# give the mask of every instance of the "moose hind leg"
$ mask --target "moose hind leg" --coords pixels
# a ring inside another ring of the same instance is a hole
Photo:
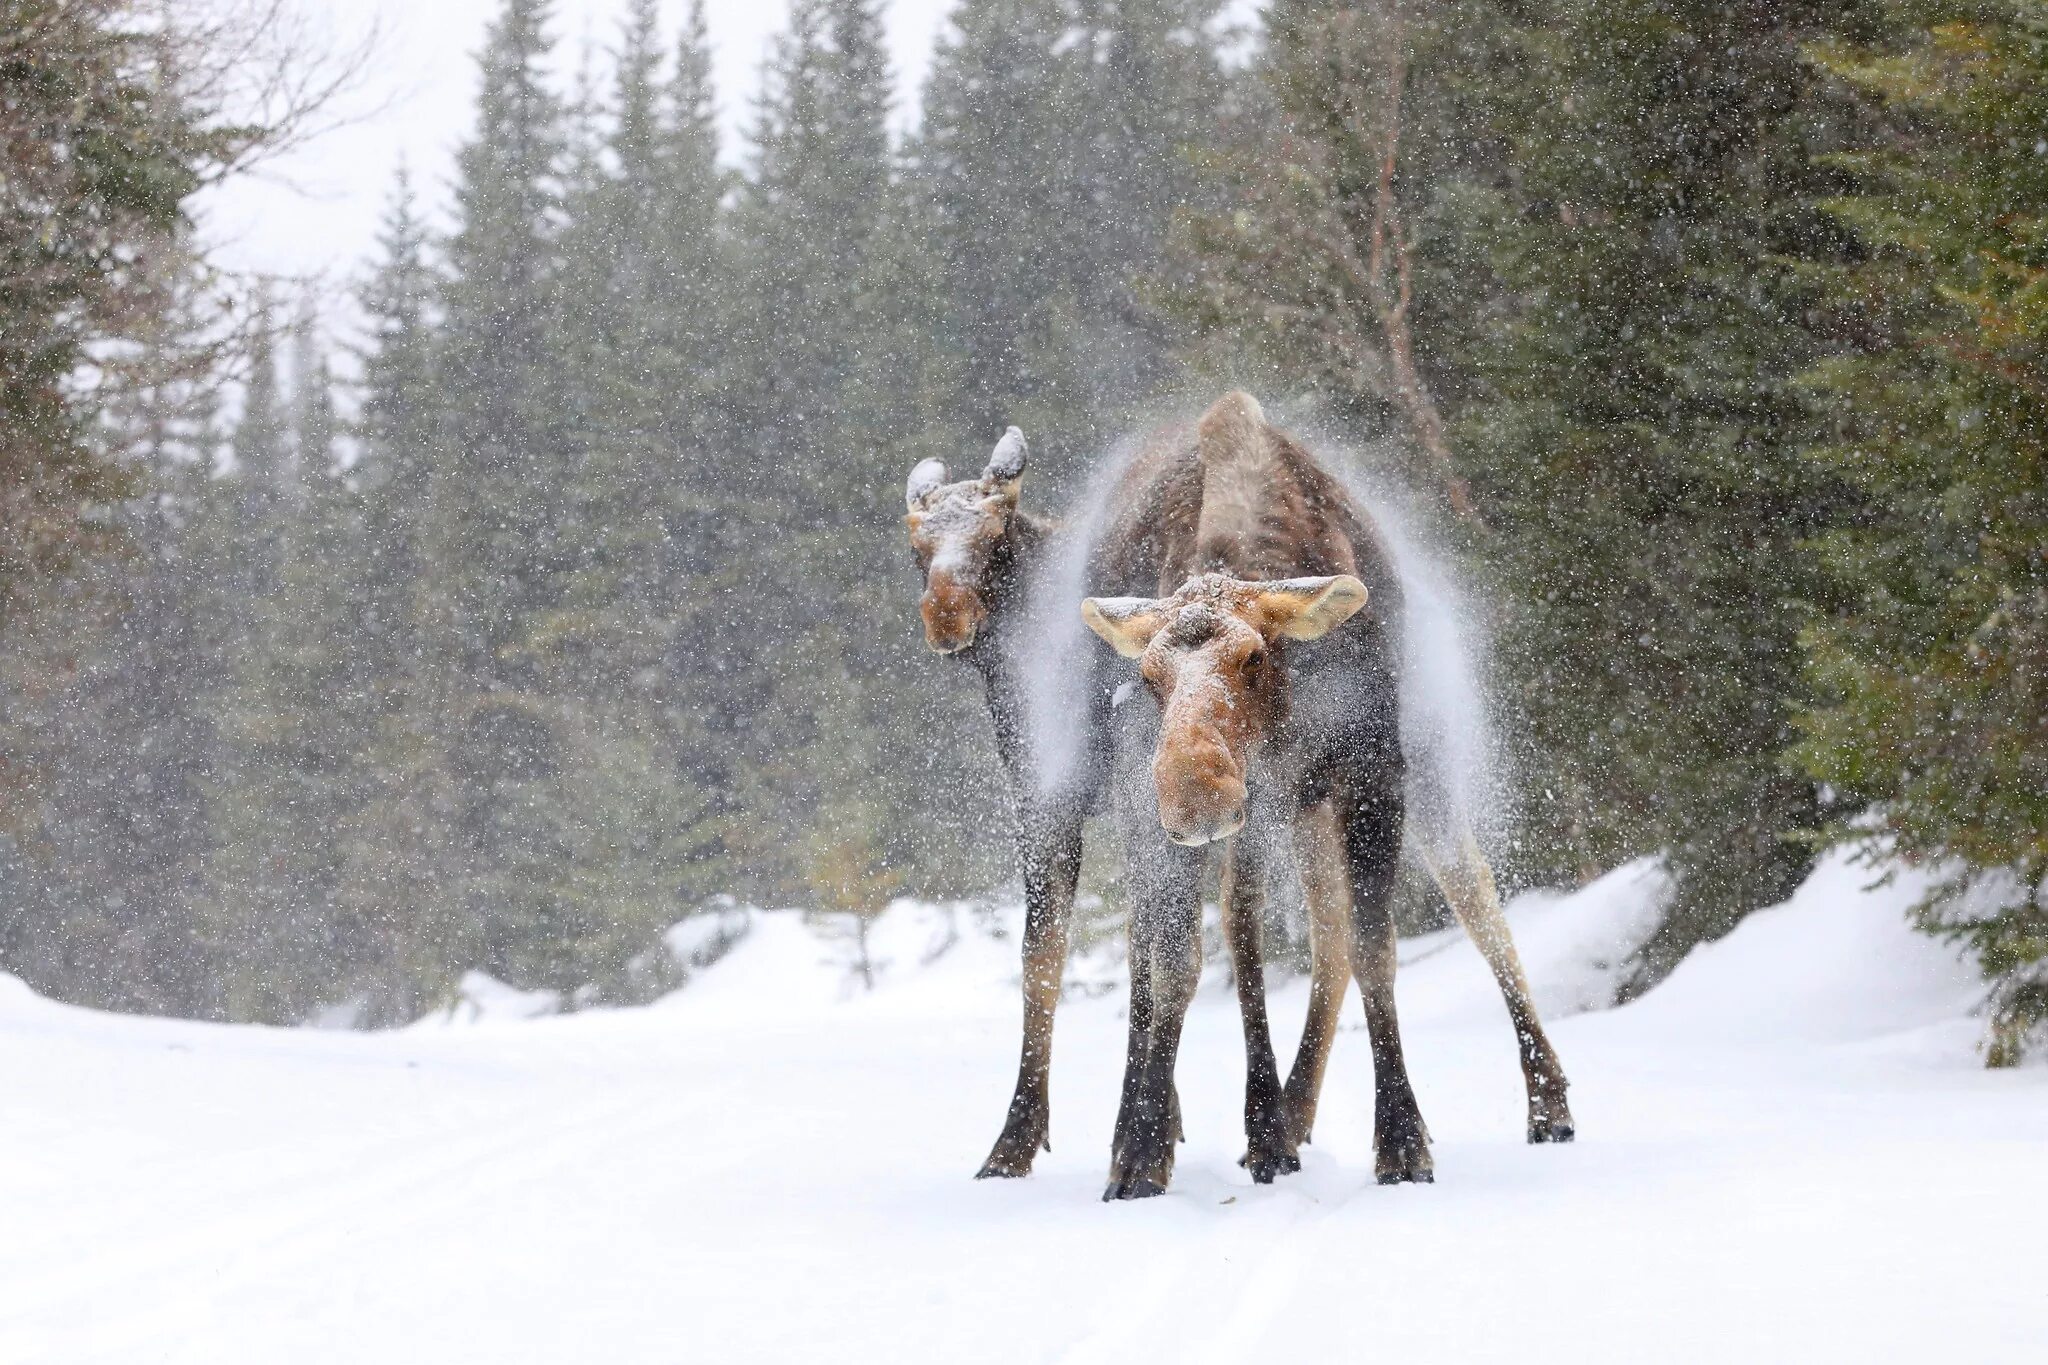
[[[1027,909],[1022,954],[1023,1036],[1017,1081],[1001,1133],[976,1178],[1014,1178],[1028,1175],[1038,1150],[1049,1149],[1049,1073],[1053,1027],[1069,946],[1071,913],[1081,859],[1081,817],[1026,811],[1018,834],[1025,875]]]
[[[1328,1060],[1351,977],[1352,912],[1343,846],[1334,805],[1326,802],[1302,812],[1295,830],[1296,862],[1309,919],[1311,984],[1308,1010],[1296,1055],[1284,1089],[1288,1141],[1296,1148],[1310,1141]]]
[[[1570,1142],[1575,1137],[1575,1124],[1566,1098],[1569,1083],[1539,1017],[1498,896],[1491,870],[1469,832],[1461,831],[1448,849],[1424,849],[1432,876],[1490,968],[1505,1001],[1516,1036],[1527,1096],[1527,1140],[1534,1144]]]
[[[1270,1031],[1264,984],[1261,942],[1264,862],[1253,844],[1242,834],[1233,840],[1224,858],[1220,894],[1227,943],[1232,957],[1246,1050],[1245,1116],[1247,1149],[1240,1161],[1258,1184],[1272,1183],[1277,1175],[1300,1170],[1300,1161],[1287,1131],[1286,1112]]]
[[[1402,800],[1397,788],[1367,793],[1346,812],[1344,834],[1354,913],[1353,965],[1364,1001],[1374,1066],[1376,1177],[1380,1184],[1433,1181],[1433,1165],[1426,1128],[1406,1069],[1395,1004],[1396,935],[1391,910],[1391,897],[1403,829]]]

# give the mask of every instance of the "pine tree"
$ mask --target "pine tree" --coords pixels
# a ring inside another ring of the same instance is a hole
[[[203,650],[196,616],[209,563],[194,553],[189,532],[211,471],[219,397],[210,311],[196,283],[177,287],[171,309],[145,326],[132,362],[135,379],[116,394],[104,413],[103,438],[133,471],[140,493],[113,513],[126,539],[125,553],[73,568],[67,632],[75,652],[76,684],[37,705],[7,706],[9,755],[49,774],[7,838],[0,835],[0,875],[8,892],[0,907],[0,942],[7,968],[47,995],[99,1007],[189,1015],[205,1007],[209,966],[194,931],[194,905],[206,840],[203,780],[212,753],[205,701],[217,665]],[[18,746],[23,733],[35,736],[35,747]]]
[[[443,552],[449,555],[467,667],[481,692],[515,684],[501,653],[519,634],[524,613],[543,607],[558,560],[549,519],[551,496],[563,473],[550,324],[556,302],[555,258],[563,148],[563,110],[545,82],[550,6],[543,0],[506,0],[481,56],[482,85],[477,133],[458,156],[457,211],[460,225],[447,246],[452,277],[445,289],[445,341],[441,351],[452,476],[435,511],[449,520]]]
[[[441,703],[453,785],[464,807],[455,815],[458,915],[478,926],[479,965],[504,972],[529,938],[563,918],[529,868],[555,855],[555,832],[535,810],[536,793],[560,767],[560,741],[527,639],[537,620],[556,607],[578,549],[564,539],[557,509],[570,480],[572,453],[567,426],[573,396],[564,390],[556,324],[562,301],[558,260],[565,144],[564,110],[546,82],[551,7],[542,0],[506,0],[484,46],[477,133],[458,156],[457,229],[450,240],[438,361],[445,394],[429,512],[439,588],[429,614],[454,631],[448,695]]]
[[[946,302],[956,315],[962,359],[961,408],[969,430],[996,431],[1017,422],[1031,431],[1035,451],[1058,452],[1066,443],[1054,424],[1082,400],[1051,350],[1076,293],[1070,276],[1082,246],[1075,197],[1073,120],[1079,108],[1086,69],[1063,49],[1071,20],[1064,0],[968,0],[954,13],[954,30],[939,39],[924,97],[922,132],[914,148],[916,188],[930,205],[932,235],[943,268]]]
[[[186,98],[174,78],[175,30],[158,39],[118,0],[7,0],[0,4],[0,149],[0,255],[8,288],[0,299],[0,634],[14,636],[7,649],[14,672],[62,666],[64,646],[45,655],[19,634],[44,605],[53,605],[70,568],[115,548],[119,536],[94,512],[131,492],[135,470],[99,447],[93,426],[116,384],[73,384],[87,358],[110,342],[140,340],[175,297],[157,263],[191,264],[184,207],[210,170],[263,133],[260,128],[218,126],[210,109]],[[25,770],[0,777],[0,791],[35,779]]]
[[[879,875],[914,863],[953,867],[963,834],[985,849],[988,820],[956,799],[972,785],[932,781],[928,766],[970,762],[980,727],[961,729],[965,705],[927,711],[928,664],[914,638],[915,598],[898,546],[902,474],[918,458],[960,450],[937,409],[951,386],[936,340],[938,310],[924,263],[919,206],[894,168],[887,132],[889,92],[876,7],[867,0],[803,0],[779,45],[755,132],[756,162],[734,216],[743,291],[735,354],[744,359],[732,481],[753,499],[742,523],[777,527],[773,541],[739,545],[724,570],[742,584],[757,628],[737,636],[733,674],[756,688],[732,717],[747,843],[736,848],[764,892],[823,898],[853,863]]]
[[[1493,510],[1501,535],[1488,555],[1499,581],[1520,589],[1502,646],[1541,755],[1538,779],[1561,795],[1563,848],[1607,862],[1624,850],[1665,846],[1682,881],[1678,902],[1640,956],[1635,986],[1651,984],[1695,943],[1722,934],[1749,910],[1783,899],[1805,874],[1822,812],[1816,787],[1785,765],[1793,711],[1804,699],[1795,594],[1815,568],[1803,542],[1841,507],[1840,490],[1797,456],[1804,404],[1794,378],[1832,343],[1807,323],[1811,292],[1798,262],[1836,259],[1843,243],[1812,207],[1837,182],[1816,160],[1855,125],[1796,48],[1801,36],[1849,19],[1839,5],[1728,6],[1705,4],[1575,6],[1530,39],[1563,102],[1529,84],[1501,113],[1515,122],[1516,194],[1475,194],[1461,232],[1519,306],[1480,335],[1471,401],[1452,430],[1471,459],[1475,501]]]
[[[660,932],[730,876],[718,855],[721,812],[688,771],[702,703],[672,670],[678,623],[704,608],[671,541],[717,497],[701,476],[710,428],[697,406],[714,400],[717,375],[704,325],[711,300],[703,283],[714,247],[717,179],[702,96],[701,11],[693,16],[674,92],[661,88],[655,5],[642,2],[630,11],[613,104],[613,130],[578,161],[569,182],[556,346],[573,417],[564,430],[575,456],[557,515],[557,535],[576,552],[553,609],[535,615],[521,647],[535,666],[561,748],[558,764],[530,800],[548,857],[527,873],[551,898],[558,926],[533,937],[517,963],[521,979],[562,989],[593,983],[604,993],[626,988]]]
[[[1080,38],[1073,51],[1083,62],[1071,183],[1062,193],[1073,211],[1079,249],[1072,286],[1078,326],[1062,343],[1090,382],[1089,400],[1098,418],[1086,446],[1097,450],[1123,432],[1129,406],[1151,396],[1171,377],[1172,338],[1164,317],[1150,300],[1148,284],[1163,270],[1169,229],[1177,216],[1199,211],[1208,200],[1191,154],[1216,141],[1228,89],[1209,33],[1222,7],[1221,0],[1081,0],[1077,6]]]
[[[325,852],[318,847],[318,806],[307,789],[317,772],[306,734],[309,708],[316,704],[319,623],[306,620],[304,552],[310,493],[305,456],[293,427],[291,404],[280,386],[273,310],[267,298],[259,303],[242,414],[232,439],[233,467],[213,488],[212,524],[202,530],[216,563],[207,606],[214,644],[228,664],[209,704],[221,744],[207,787],[209,845],[201,922],[215,960],[216,985],[209,1013],[224,1019],[294,1022],[320,1001],[323,960],[328,951]]]
[[[373,777],[358,808],[345,814],[337,834],[342,859],[336,902],[372,948],[352,988],[362,1001],[361,1023],[371,1027],[406,1023],[446,997],[475,951],[456,821],[460,805],[454,782],[452,749],[461,732],[451,712],[458,689],[449,596],[443,586],[434,507],[448,473],[441,461],[438,343],[430,312],[437,285],[408,175],[401,169],[381,240],[383,259],[360,296],[370,331],[362,357],[363,380],[354,477],[363,494],[365,529],[361,553],[359,677],[369,704],[362,760]]]
[[[1800,38],[1852,20],[1839,5],[1561,4],[1537,12],[1497,4],[1403,3],[1351,6],[1300,0],[1276,13],[1267,74],[1288,122],[1253,175],[1253,211],[1211,226],[1208,245],[1232,281],[1197,298],[1212,324],[1245,318],[1285,357],[1306,356],[1365,416],[1392,421],[1416,456],[1408,471],[1464,511],[1464,539],[1499,601],[1496,662],[1522,736],[1526,877],[1583,874],[1637,853],[1667,850],[1684,886],[1676,908],[1637,962],[1636,988],[1652,983],[1689,948],[1796,886],[1822,815],[1817,788],[1784,764],[1793,711],[1803,699],[1796,588],[1814,577],[1805,539],[1842,508],[1841,490],[1796,453],[1805,402],[1794,379],[1833,343],[1807,319],[1811,290],[1799,262],[1834,260],[1843,244],[1812,207],[1836,182],[1818,160],[1855,122],[1797,50]]]
[[[1065,0],[967,0],[935,52],[925,98],[923,131],[912,150],[916,190],[926,201],[962,358],[958,407],[975,432],[997,432],[1016,421],[1032,433],[1035,473],[1058,486],[1130,425],[1133,408],[1150,401],[1176,375],[1171,332],[1150,294],[1168,265],[1165,248],[1173,220],[1213,200],[1195,159],[1221,129],[1229,89],[1207,32],[1220,6],[1200,0],[1142,0],[1078,4]]]
[[[1925,927],[1969,943],[1993,983],[1989,1062],[2008,1066],[2048,1031],[2048,612],[2048,130],[2048,7],[2036,0],[1988,0],[1984,3],[1905,7],[1914,27],[1895,51],[1838,42],[1816,48],[1818,63],[1883,106],[1889,137],[1840,162],[1857,175],[1856,193],[1828,205],[1868,248],[1867,257],[1837,272],[1836,302],[1865,344],[1811,373],[1827,421],[1811,457],[1857,490],[1858,514],[1820,540],[1820,558],[1845,600],[1807,635],[1818,699],[1804,714],[1800,754],[1813,776],[1874,807],[1876,819],[1841,831],[1939,869],[1936,889],[1918,911]]]

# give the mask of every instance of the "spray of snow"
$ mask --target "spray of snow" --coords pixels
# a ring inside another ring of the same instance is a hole
[[[1373,450],[1312,429],[1303,433],[1310,448],[1375,522],[1395,560],[1406,594],[1402,688],[1403,741],[1414,787],[1483,832],[1500,828],[1503,790],[1491,708],[1481,681],[1485,639],[1454,570],[1436,547],[1412,498],[1372,472],[1389,464]],[[1068,778],[1081,751],[1091,650],[1097,646],[1078,613],[1080,599],[1106,587],[1087,582],[1089,560],[1112,515],[1112,494],[1145,441],[1135,435],[1120,441],[1098,465],[1075,502],[1032,591],[1030,616],[1014,642],[1026,682],[1026,720],[1036,754],[1039,788],[1052,791]],[[1426,838],[1457,834],[1440,825],[1421,830]]]
[[[1053,542],[1051,558],[1041,566],[1029,596],[1029,615],[1012,643],[1025,683],[1025,723],[1033,741],[1035,781],[1041,791],[1055,791],[1070,779],[1084,747],[1084,722],[1089,713],[1090,655],[1097,643],[1080,616],[1080,602],[1099,586],[1088,583],[1089,562],[1099,538],[1113,517],[1112,493],[1143,445],[1142,437],[1132,436],[1117,443],[1090,475]]]
[[[1373,520],[1394,560],[1405,595],[1401,689],[1402,741],[1411,772],[1411,790],[1423,792],[1476,831],[1491,832],[1503,828],[1506,788],[1491,703],[1483,683],[1486,643],[1477,612],[1454,567],[1429,530],[1428,518],[1411,493],[1393,484],[1380,472],[1392,463],[1382,451],[1309,430],[1303,434],[1319,461],[1342,481],[1356,503]],[[1456,837],[1460,830],[1441,826],[1417,829],[1426,838]]]

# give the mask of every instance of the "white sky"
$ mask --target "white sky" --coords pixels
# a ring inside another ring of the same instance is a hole
[[[455,151],[470,130],[476,86],[475,58],[502,0],[291,0],[338,50],[357,45],[373,26],[382,31],[371,71],[343,109],[357,118],[265,168],[260,178],[241,180],[209,195],[200,208],[201,230],[222,264],[236,271],[319,277],[331,291],[348,284],[371,252],[396,168],[403,158],[429,207],[445,206]],[[707,11],[728,160],[737,156],[771,37],[786,23],[787,0],[708,0]],[[953,0],[890,0],[887,16],[899,124],[910,117],[938,30]],[[557,60],[565,88],[581,64],[586,42],[603,53],[616,46],[624,0],[555,0]],[[680,33],[687,0],[662,0],[665,42]],[[596,67],[601,77],[609,62],[600,54]]]

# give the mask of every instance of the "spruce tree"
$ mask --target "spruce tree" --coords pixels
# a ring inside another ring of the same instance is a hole
[[[7,705],[6,753],[16,784],[27,771],[45,774],[0,837],[0,949],[6,968],[49,996],[103,1008],[191,1015],[205,1007],[210,970],[193,921],[206,838],[205,775],[212,757],[206,702],[218,662],[206,653],[199,615],[209,560],[195,552],[191,532],[211,471],[217,433],[219,388],[209,311],[198,288],[180,288],[169,312],[147,322],[133,361],[135,380],[115,394],[104,413],[105,452],[131,468],[139,494],[111,511],[126,552],[72,567],[65,633],[74,651],[75,683],[53,694],[27,693]]]
[[[478,925],[479,965],[506,973],[535,937],[544,939],[563,916],[531,871],[560,852],[535,798],[561,763],[559,743],[528,637],[537,619],[555,607],[577,550],[562,537],[557,511],[569,479],[571,453],[566,426],[571,407],[556,343],[561,294],[558,261],[565,143],[564,110],[547,85],[551,7],[542,0],[505,0],[482,51],[477,132],[458,155],[457,228],[448,243],[439,370],[445,396],[429,516],[442,598],[428,609],[454,633],[448,696],[442,705],[454,787],[462,804],[455,817],[460,918]]]
[[[1196,311],[1216,326],[1243,319],[1284,359],[1303,357],[1364,417],[1391,422],[1415,456],[1407,471],[1464,511],[1461,535],[1497,602],[1496,663],[1518,738],[1525,877],[1581,876],[1638,853],[1667,850],[1684,887],[1675,909],[1635,965],[1638,990],[1749,910],[1782,899],[1804,873],[1822,813],[1817,788],[1783,760],[1803,697],[1797,591],[1814,576],[1806,539],[1842,508],[1841,489],[1796,452],[1805,403],[1794,380],[1834,343],[1810,322],[1807,263],[1835,260],[1843,244],[1813,206],[1837,181],[1818,161],[1855,122],[1799,53],[1799,39],[1852,20],[1839,6],[1680,4],[1335,4],[1298,0],[1276,12],[1267,75],[1287,122],[1250,171],[1250,211],[1211,224],[1202,236],[1225,284],[1194,293]]]
[[[381,239],[382,259],[360,295],[370,334],[362,356],[362,394],[353,477],[361,490],[365,528],[361,549],[359,677],[368,704],[362,759],[373,778],[356,810],[345,813],[336,835],[342,858],[336,901],[362,937],[375,945],[353,985],[366,1027],[402,1024],[445,998],[475,951],[474,923],[468,916],[453,760],[459,673],[436,506],[453,472],[443,458],[438,351],[430,310],[438,286],[408,176],[401,169]]]
[[[1063,50],[1071,19],[1064,0],[968,0],[954,14],[953,30],[939,39],[924,97],[922,132],[914,148],[916,189],[928,201],[947,307],[957,321],[956,345],[961,349],[960,408],[967,429],[998,432],[1015,422],[1031,432],[1035,454],[1059,452],[1068,439],[1057,427],[1081,398],[1051,351],[1077,295],[1071,275],[1084,243],[1076,209],[1073,124],[1085,86],[1083,65]]]
[[[737,723],[751,842],[739,850],[767,886],[814,902],[832,896],[850,866],[881,877],[916,862],[965,870],[951,855],[967,835],[986,848],[987,808],[960,805],[972,784],[933,780],[932,768],[972,761],[978,730],[960,727],[966,708],[949,695],[931,711],[929,665],[915,636],[915,591],[899,545],[903,471],[927,454],[963,458],[940,408],[949,387],[918,204],[896,172],[886,132],[889,96],[877,8],[866,0],[808,0],[797,5],[777,53],[755,135],[756,161],[734,221],[744,289],[737,352],[745,362],[736,480],[757,502],[744,516],[778,529],[771,541],[744,546],[728,566],[755,602],[744,673],[762,686]]]
[[[1222,129],[1229,84],[1217,61],[1209,28],[1220,6],[1202,0],[967,0],[934,54],[921,134],[912,148],[916,188],[926,202],[960,357],[958,409],[974,431],[999,431],[1017,421],[1033,436],[1034,473],[1058,486],[1089,463],[1177,373],[1171,330],[1152,296],[1169,263],[1164,250],[1175,218],[1213,202],[1214,192],[1196,166]]]
[[[207,533],[217,556],[210,606],[228,665],[209,706],[220,737],[218,760],[207,782],[209,848],[203,918],[217,973],[210,1014],[237,1021],[295,1022],[321,1000],[323,963],[332,949],[325,903],[331,880],[319,825],[321,805],[312,787],[320,777],[320,757],[309,724],[322,679],[318,622],[305,619],[310,492],[305,455],[298,443],[289,396],[280,387],[274,314],[267,300],[259,308],[241,419],[233,435],[233,469],[215,488],[217,512]]]
[[[694,156],[703,110],[695,89],[664,90],[654,4],[642,2],[631,9],[619,66],[610,133],[578,160],[568,180],[555,346],[571,416],[562,430],[573,454],[556,514],[556,535],[572,552],[555,605],[533,617],[522,647],[534,666],[559,748],[558,764],[529,800],[549,858],[531,871],[562,923],[521,951],[516,969],[523,980],[563,988],[589,984],[608,995],[661,982],[628,980],[665,928],[728,876],[718,857],[720,811],[688,771],[702,703],[672,670],[677,622],[702,609],[670,540],[707,496],[701,403],[713,400],[717,373],[704,346],[686,344],[701,328],[718,182],[710,156]],[[702,55],[686,45],[679,80],[688,86],[702,79]],[[677,183],[692,170],[712,177],[705,183]],[[686,43],[701,36],[701,12]]]
[[[1833,303],[1862,345],[1810,373],[1824,419],[1810,457],[1857,492],[1857,515],[1819,540],[1819,557],[1842,599],[1807,635],[1816,700],[1803,714],[1799,755],[1813,775],[1873,810],[1840,832],[1937,869],[1937,887],[1918,911],[1925,927],[1969,943],[1992,981],[1990,1063],[2009,1066],[2048,1031],[2048,612],[2048,7],[2036,0],[1907,8],[1917,22],[1895,49],[1834,42],[1815,48],[1818,64],[1883,107],[1887,137],[1839,162],[1856,175],[1855,193],[1830,201],[1830,213],[1854,230],[1868,254],[1834,275]]]
[[[1573,96],[1560,101],[1532,81],[1496,114],[1519,176],[1513,193],[1476,191],[1452,242],[1478,252],[1514,304],[1477,337],[1471,400],[1453,424],[1480,504],[1500,531],[1487,554],[1496,579],[1518,595],[1501,635],[1505,664],[1536,743],[1534,782],[1557,794],[1559,848],[1602,863],[1644,848],[1666,847],[1682,883],[1677,904],[1639,958],[1635,987],[1657,981],[1694,943],[1721,935],[1749,910],[1782,900],[1805,874],[1822,812],[1816,787],[1784,763],[1793,712],[1804,699],[1795,596],[1815,568],[1803,542],[1840,507],[1839,489],[1797,456],[1804,403],[1793,380],[1831,344],[1807,323],[1811,292],[1799,262],[1834,260],[1842,242],[1812,206],[1836,181],[1817,161],[1854,123],[1799,52],[1799,39],[1844,18],[1840,5],[1725,6],[1721,4],[1572,6],[1526,37],[1545,80]]]

